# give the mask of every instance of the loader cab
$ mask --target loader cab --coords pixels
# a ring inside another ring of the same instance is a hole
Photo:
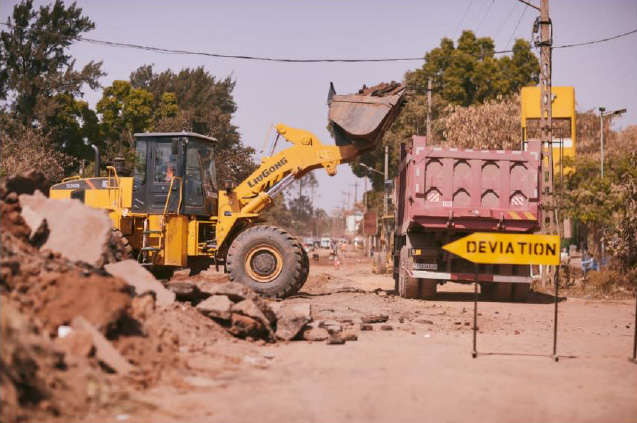
[[[135,133],[135,159],[133,175],[133,188],[132,211],[137,213],[160,214],[164,212],[173,214],[178,213],[189,215],[206,216],[215,216],[217,212],[218,188],[217,190],[214,156],[215,139],[194,133],[181,132],[183,133]]]

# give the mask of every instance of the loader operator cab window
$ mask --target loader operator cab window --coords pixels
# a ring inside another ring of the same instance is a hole
[[[188,143],[186,151],[185,197],[186,201],[186,207],[202,208],[202,214],[212,214],[216,209],[216,205],[217,197],[215,168],[214,164],[213,147],[208,143],[202,141],[190,139]]]
[[[174,175],[176,176],[177,155],[172,154],[172,146],[171,142],[158,142],[155,147],[155,159],[154,182],[160,182],[169,183]]]
[[[136,152],[134,166],[134,185],[141,185],[145,184],[146,180],[146,176],[147,168],[146,170],[148,143],[146,140],[136,140]]]

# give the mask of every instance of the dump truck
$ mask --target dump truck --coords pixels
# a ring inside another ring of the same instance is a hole
[[[266,149],[258,167],[247,179],[237,184],[225,183],[221,187],[216,179],[214,150],[217,142],[214,138],[188,132],[135,134],[135,160],[131,176],[123,176],[121,166],[106,166],[107,176],[100,176],[99,153],[96,148],[96,175],[90,178],[70,177],[50,188],[50,197],[54,199],[76,199],[89,206],[106,210],[114,225],[115,235],[121,238],[130,255],[161,279],[169,278],[176,269],[188,268],[195,274],[213,265],[227,272],[230,280],[244,284],[264,296],[283,297],[296,293],[305,282],[309,271],[309,259],[299,241],[281,228],[263,224],[261,214],[285,188],[311,171],[322,168],[331,176],[335,175],[339,164],[350,162],[377,145],[395,118],[405,94],[405,87],[397,82],[363,89],[352,95],[337,95],[332,84],[328,96],[330,122],[337,145],[325,145],[311,132],[281,124],[276,125],[276,135]],[[279,139],[289,142],[292,146],[275,153]]]
[[[396,228],[393,254],[395,287],[401,297],[430,299],[436,296],[438,286],[447,282],[474,283],[476,269],[475,265],[442,249],[444,245],[475,232],[522,233],[533,233],[540,230],[541,215],[539,182],[541,161],[541,146],[539,141],[529,141],[526,151],[496,150],[477,150],[428,146],[426,137],[414,136],[409,142],[401,145],[399,171],[396,181]],[[495,300],[524,301],[528,297],[532,280],[529,266],[515,265],[482,265],[478,266],[478,280],[483,294]]]

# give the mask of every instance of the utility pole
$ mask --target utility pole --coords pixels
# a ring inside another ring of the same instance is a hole
[[[387,215],[388,211],[388,198],[386,186],[386,183],[388,179],[388,174],[389,152],[389,148],[387,144],[385,147],[384,174],[383,189],[384,208],[383,209],[383,216]]]
[[[540,108],[541,114],[540,124],[541,130],[542,153],[541,188],[542,197],[541,206],[542,213],[541,232],[545,234],[555,234],[557,229],[555,211],[553,175],[552,118],[552,83],[551,79],[552,67],[551,59],[552,49],[552,25],[549,14],[549,0],[541,0],[539,19],[534,23],[534,32],[540,32],[540,39],[537,44],[540,48],[540,74],[541,102]],[[557,268],[542,265],[542,283],[545,287],[550,285],[554,279]]]
[[[357,200],[357,193],[358,181],[356,181],[352,184],[349,185],[351,186],[353,185],[355,190],[354,191],[354,197],[353,206],[355,207]]]
[[[432,104],[431,106],[432,98],[432,81],[431,77],[428,78],[427,101],[427,125],[426,132],[428,146],[432,139],[431,134],[431,116]]]
[[[600,160],[601,178],[603,181],[604,175],[604,116],[613,117],[611,116],[620,115],[626,112],[627,108],[616,110],[612,112],[605,113],[606,109],[605,107],[599,107],[600,115]]]

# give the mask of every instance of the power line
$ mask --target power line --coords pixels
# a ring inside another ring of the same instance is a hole
[[[576,47],[595,44],[599,43],[613,40],[636,33],[637,33],[637,29],[621,34],[602,39],[592,41],[570,44],[563,45],[557,46],[553,46],[553,49],[558,49]]]
[[[472,5],[474,0],[471,0],[461,19],[453,33],[453,39],[455,39],[458,31],[459,30],[467,15]]]
[[[485,21],[492,7],[495,2],[495,0],[492,0],[488,7],[479,24],[475,31],[476,33],[476,35]]]
[[[517,8],[518,2],[514,3],[509,13],[498,30],[494,36],[494,38],[497,38],[508,22],[514,11]]]
[[[265,57],[244,55],[232,55],[176,49],[170,49],[158,47],[140,45],[87,38],[79,36],[69,36],[42,30],[37,30],[30,28],[4,23],[0,23],[2,25],[10,28],[26,30],[32,32],[37,32],[71,40],[109,47],[135,49],[149,51],[163,54],[190,55],[232,59],[237,59],[259,61],[294,63],[351,63],[374,62],[417,61],[423,61],[425,57],[382,58],[349,59],[337,58],[298,59]],[[558,49],[576,47],[600,43],[613,40],[637,33],[637,28],[628,32],[602,39],[557,46],[553,46],[554,49]],[[494,54],[502,54],[511,53],[513,50],[502,50],[498,51],[494,51]],[[515,28],[517,29],[524,15],[524,12]],[[511,37],[515,34],[515,29]]]
[[[528,7],[528,6],[525,5],[525,7],[523,10],[522,14],[519,19],[508,41],[505,47],[507,49],[512,40],[515,34],[516,33]]]

